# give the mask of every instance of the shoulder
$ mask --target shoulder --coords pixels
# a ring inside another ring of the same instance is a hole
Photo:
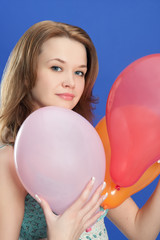
[[[20,182],[17,175],[14,163],[14,150],[12,146],[7,145],[1,148],[0,149],[0,182],[4,184],[1,185],[5,185],[7,191],[7,184],[10,189],[10,191],[12,187],[18,191],[19,190],[22,194],[26,195],[25,189],[24,188]]]
[[[6,162],[9,158],[10,157],[11,158],[13,156],[14,152],[13,147],[10,145],[0,145],[0,163],[1,165],[4,161],[4,159],[6,164]]]
[[[11,170],[14,171],[13,167],[14,161],[14,151],[12,146],[9,146],[7,145],[0,148],[0,178],[4,177],[7,172],[7,176]]]
[[[10,145],[0,145],[0,163],[1,165],[4,161],[4,158],[6,163],[6,161],[9,157],[13,156],[14,152],[13,154],[14,151],[12,146]]]
[[[24,213],[24,201],[26,194],[26,192],[24,188],[20,182],[16,173],[16,170],[14,164],[14,151],[12,146],[6,146],[2,148],[0,148],[0,195],[1,193],[0,202],[0,220],[1,224],[0,225],[0,239],[16,239],[18,238]],[[8,231],[8,230],[8,225],[10,229],[10,231]]]

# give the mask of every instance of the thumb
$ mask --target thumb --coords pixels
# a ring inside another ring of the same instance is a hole
[[[52,211],[48,203],[48,202],[41,198],[40,198],[36,193],[35,198],[42,208],[47,222],[51,220],[52,221],[56,220],[58,216],[52,212]]]

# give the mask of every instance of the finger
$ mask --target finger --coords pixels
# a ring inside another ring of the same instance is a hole
[[[91,226],[93,226],[99,218],[105,214],[105,211],[100,211],[94,215],[84,223],[84,230],[91,228]]]
[[[93,188],[94,182],[95,182],[95,178],[93,176],[83,191],[78,199],[74,202],[70,208],[70,209],[74,210],[74,209],[78,210],[76,209],[81,209],[84,205],[88,199]]]
[[[94,211],[95,211],[99,208],[101,203],[104,201],[103,198],[102,196],[101,198],[101,194],[104,189],[105,189],[106,185],[105,181],[104,183],[99,186],[96,190],[94,194],[92,196],[90,200],[86,203],[82,209],[81,213],[84,217],[89,211],[90,213],[90,211],[94,213]]]
[[[99,211],[100,206],[105,199],[107,198],[108,194],[107,192],[106,194],[100,197],[96,204],[92,207],[88,213],[84,215],[83,220],[84,222],[91,218],[97,211],[98,209]]]
[[[57,219],[57,215],[54,214],[51,209],[49,205],[45,200],[41,198],[40,198],[36,193],[35,198],[42,208],[47,222],[51,219],[52,219],[52,221]]]

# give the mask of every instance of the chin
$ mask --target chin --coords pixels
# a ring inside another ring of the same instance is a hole
[[[57,107],[61,107],[71,110],[75,107],[70,105],[64,104],[61,105],[57,105]]]

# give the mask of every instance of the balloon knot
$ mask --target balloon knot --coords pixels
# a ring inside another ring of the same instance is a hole
[[[117,184],[115,188],[118,192],[120,190],[120,186],[118,185]]]

